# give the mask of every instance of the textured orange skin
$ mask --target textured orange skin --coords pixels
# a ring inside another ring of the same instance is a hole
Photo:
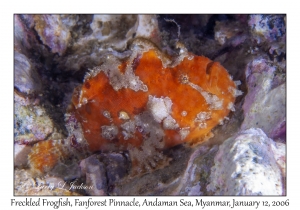
[[[120,127],[124,120],[119,119],[119,111],[126,111],[131,119],[136,115],[146,110],[146,107],[149,95],[157,97],[169,97],[173,102],[171,115],[177,122],[181,128],[186,127],[190,127],[190,133],[182,142],[178,130],[165,130],[165,148],[171,147],[185,142],[194,143],[204,141],[210,133],[211,129],[220,123],[218,122],[226,117],[230,111],[227,107],[229,103],[235,101],[235,97],[228,91],[228,87],[236,87],[225,68],[218,63],[212,61],[206,57],[193,55],[193,59],[190,60],[186,58],[178,65],[173,68],[163,68],[162,63],[155,50],[150,50],[142,55],[135,69],[135,75],[139,76],[140,80],[148,86],[148,92],[138,91],[136,92],[128,88],[115,91],[109,83],[109,80],[105,74],[101,72],[93,78],[87,79],[81,88],[82,94],[79,99],[78,91],[73,96],[72,102],[75,107],[81,102],[82,98],[87,98],[89,102],[75,110],[75,116],[82,126],[86,140],[87,140],[91,151],[105,150],[110,149],[112,144],[116,149],[126,149],[129,144],[138,147],[142,144],[143,137],[137,130],[134,137],[125,141],[120,131],[116,139],[110,141],[101,137],[101,126],[111,124],[110,120],[104,117],[102,113],[106,110],[110,112],[114,125]],[[202,95],[196,90],[187,84],[184,84],[181,79],[182,75],[187,75],[190,82],[199,86],[204,90],[215,95],[224,100],[222,110],[209,110],[209,106]],[[208,127],[200,129],[195,121],[195,117],[198,113],[212,111],[211,119],[206,121]],[[126,62],[119,66],[120,72],[124,72]],[[184,117],[181,115],[182,111],[186,111],[188,115]]]
[[[29,163],[31,166],[31,168],[35,170],[38,174],[46,172],[52,169],[64,155],[62,148],[60,145],[55,145],[53,141],[54,140],[47,140],[45,141],[41,141],[35,144],[32,149],[31,153],[29,155]]]

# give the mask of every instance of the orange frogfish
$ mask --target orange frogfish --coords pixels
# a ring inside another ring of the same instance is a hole
[[[131,46],[131,55],[126,59],[121,59],[113,54],[107,55],[102,65],[91,70],[86,75],[83,84],[74,90],[72,101],[66,116],[66,125],[70,134],[64,146],[70,149],[57,151],[53,149],[53,142],[38,143],[36,149],[47,147],[53,152],[49,155],[38,156],[34,150],[30,156],[30,164],[40,172],[47,171],[55,165],[61,152],[71,150],[80,153],[84,150],[83,147],[92,152],[99,151],[129,151],[132,164],[132,174],[139,174],[143,171],[149,171],[164,167],[168,164],[170,159],[163,154],[162,150],[184,143],[192,145],[205,141],[213,136],[211,131],[216,125],[221,124],[232,109],[233,112],[235,99],[241,92],[235,87],[240,83],[233,81],[226,69],[217,62],[213,62],[208,58],[190,53],[182,44],[178,44],[179,54],[176,58],[172,58],[162,52],[150,42],[142,39],[136,39]],[[51,160],[51,164],[44,169],[43,160]]]
[[[186,142],[192,144],[198,143],[206,140],[212,136],[211,129],[222,122],[233,108],[237,92],[236,85],[224,67],[208,58],[189,53],[182,44],[178,44],[180,51],[178,57],[172,59],[147,41],[137,39],[131,45],[132,54],[127,60],[122,61],[113,55],[108,55],[103,64],[87,73],[83,84],[74,91],[71,110],[80,123],[82,131],[91,151],[101,151],[124,150],[131,148],[142,148],[150,144],[162,149],[172,147]]]

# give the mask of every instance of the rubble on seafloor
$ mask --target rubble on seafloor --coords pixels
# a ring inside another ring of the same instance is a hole
[[[286,195],[286,61],[286,15],[57,15],[14,15],[14,74],[14,154],[15,178],[14,189],[15,195]]]

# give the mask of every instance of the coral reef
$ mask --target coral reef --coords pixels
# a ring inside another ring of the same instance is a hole
[[[14,143],[15,195],[260,195],[285,195],[286,167],[286,15],[225,15],[167,15],[41,15],[19,14],[14,16]],[[85,189],[69,190],[72,185],[83,185]],[[261,185],[257,177],[265,180]],[[265,174],[271,176],[267,181]]]

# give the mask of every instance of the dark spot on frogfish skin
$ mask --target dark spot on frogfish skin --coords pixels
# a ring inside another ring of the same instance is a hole
[[[90,87],[90,83],[89,82],[85,82],[85,86],[88,90]]]
[[[88,104],[85,106],[85,110],[88,114],[92,114],[92,110],[91,109],[90,104]]]
[[[135,70],[139,64],[140,62],[141,55],[139,54],[138,53],[137,57],[134,58],[132,62],[132,68],[134,72]]]
[[[214,62],[211,62],[207,64],[206,69],[206,74],[209,75],[210,75],[211,71],[211,68]]]
[[[134,107],[133,114],[138,115],[138,114],[143,112],[145,109],[143,108],[138,108]]]

